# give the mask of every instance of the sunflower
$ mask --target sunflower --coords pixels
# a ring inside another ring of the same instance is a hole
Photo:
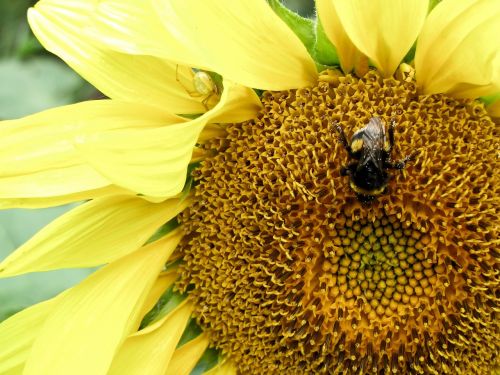
[[[61,268],[103,266],[83,282],[53,298],[18,313],[0,325],[0,374],[289,374],[489,374],[499,368],[499,206],[497,100],[500,90],[500,3],[496,0],[445,0],[439,3],[420,0],[316,0],[317,20],[303,19],[275,1],[197,0],[41,0],[28,14],[30,25],[42,44],[110,98],[61,107],[2,124],[0,186],[1,207],[46,207],[85,199],[84,203],[52,222],[0,264],[0,277]],[[390,163],[382,169],[390,178],[368,203],[345,167],[353,164],[353,153],[337,133],[363,134],[371,121],[378,121],[393,145],[389,155],[403,164]]]

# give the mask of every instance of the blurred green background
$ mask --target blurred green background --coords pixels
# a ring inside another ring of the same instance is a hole
[[[0,120],[17,118],[49,108],[89,99],[96,95],[95,89],[84,81],[56,57],[45,51],[32,34],[26,20],[26,10],[37,1],[23,0],[0,0]],[[93,270],[62,270],[58,271],[31,274],[0,280],[0,321],[20,310],[35,303],[52,297],[86,277]],[[0,261],[53,219],[70,209],[75,205],[36,210],[8,210],[0,211]],[[306,17],[313,16],[313,0],[288,0],[283,2],[291,9]]]
[[[300,14],[301,16],[306,17],[310,17],[314,16],[314,0],[282,0],[283,3],[290,9]]]

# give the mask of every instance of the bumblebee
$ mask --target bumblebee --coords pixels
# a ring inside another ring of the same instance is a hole
[[[368,203],[374,200],[378,196],[386,192],[388,183],[391,177],[387,170],[392,169],[402,170],[407,162],[411,160],[412,154],[399,161],[395,162],[391,160],[391,153],[394,143],[394,130],[396,125],[395,121],[391,120],[387,136],[386,130],[383,121],[377,117],[372,117],[366,126],[354,133],[349,144],[342,128],[337,122],[333,123],[339,135],[339,140],[348,153],[350,158],[354,160],[341,169],[341,176],[350,176],[350,187],[355,193],[359,201],[363,203]]]

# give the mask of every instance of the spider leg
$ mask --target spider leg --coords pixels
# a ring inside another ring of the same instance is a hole
[[[198,97],[202,95],[196,91],[193,91],[191,90],[183,84],[179,77],[179,66],[177,63],[176,68],[176,80],[184,89],[191,97]],[[194,79],[194,74],[190,68],[190,71]]]
[[[202,101],[203,102],[201,102],[207,111],[209,110],[208,104],[209,100],[216,94],[213,92],[212,92],[206,96]]]

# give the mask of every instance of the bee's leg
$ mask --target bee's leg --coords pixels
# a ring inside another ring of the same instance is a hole
[[[376,198],[375,196],[359,194],[360,193],[356,193],[356,196],[358,200],[362,205],[363,206],[367,207],[371,205]]]
[[[391,152],[394,144],[394,133],[396,125],[396,123],[395,119],[391,119],[390,121],[389,130],[389,151],[388,149],[389,156]]]
[[[335,121],[333,124],[336,130],[339,134],[339,140],[343,146],[347,151],[350,157],[353,157],[353,153],[351,148],[348,142],[342,127],[338,124],[338,121]]]
[[[340,171],[341,176],[351,176],[356,168],[357,164],[357,162],[351,162],[349,165],[345,166],[342,167]]]
[[[341,176],[345,176],[350,175],[350,171],[348,167],[344,166],[340,168],[340,174]]]
[[[386,167],[392,169],[396,169],[401,170],[405,167],[407,162],[411,161],[414,155],[415,154],[411,154],[400,160],[395,162],[388,161],[386,164]]]

